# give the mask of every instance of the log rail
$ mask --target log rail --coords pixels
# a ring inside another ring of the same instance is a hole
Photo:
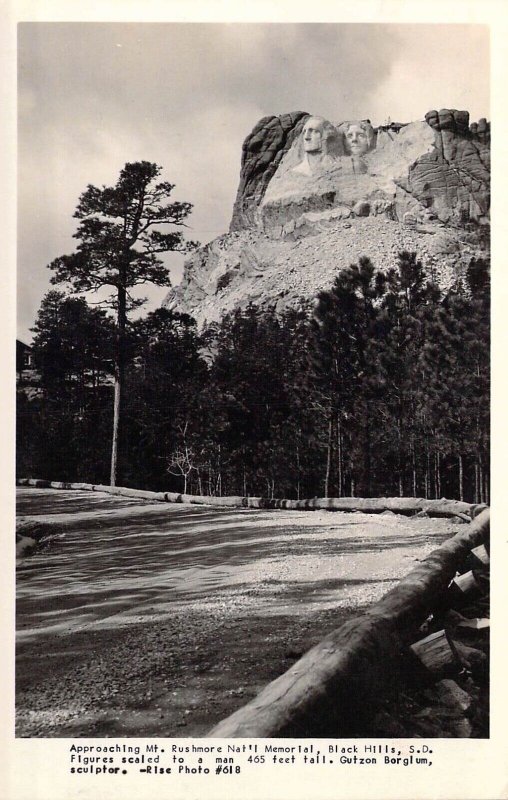
[[[36,488],[45,488],[104,492],[116,495],[161,502],[209,505],[220,507],[236,507],[266,509],[305,510],[321,510],[368,513],[382,513],[386,511],[412,516],[419,513],[432,517],[460,518],[468,522],[486,508],[486,504],[473,504],[455,500],[395,497],[391,498],[356,498],[352,497],[332,498],[317,498],[296,500],[288,499],[272,499],[260,497],[187,495],[171,492],[157,492],[130,488],[78,482],[65,482],[36,479],[20,478],[15,482],[20,486],[28,486]]]
[[[208,733],[209,737],[233,738],[240,737],[317,737],[322,736],[343,737],[351,734],[352,722],[375,702],[383,685],[389,678],[397,661],[407,652],[419,628],[428,616],[446,603],[449,585],[455,574],[467,561],[472,549],[487,542],[490,526],[490,511],[486,509],[462,532],[454,536],[430,554],[394,588],[362,615],[343,624],[308,652],[286,672],[267,686],[257,697],[217,725]]]

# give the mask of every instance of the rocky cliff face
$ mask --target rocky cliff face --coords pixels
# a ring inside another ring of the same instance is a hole
[[[483,120],[470,125],[467,111],[445,110],[426,113],[425,120],[407,124],[391,123],[374,129],[368,120],[336,123],[300,112],[262,119],[243,143],[240,182],[229,232],[200,248],[186,262],[182,284],[171,291],[163,304],[193,314],[201,324],[219,319],[227,312],[251,302],[281,310],[331,284],[337,272],[365,255],[382,269],[393,265],[400,250],[416,250],[429,273],[446,286],[464,269],[472,256],[488,256],[490,165],[490,124]]]

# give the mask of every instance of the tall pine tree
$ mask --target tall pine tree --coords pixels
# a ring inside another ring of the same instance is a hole
[[[126,333],[128,309],[143,302],[132,297],[131,290],[143,284],[169,285],[169,271],[158,255],[170,251],[185,252],[196,244],[191,242],[185,243],[182,230],[193,207],[188,203],[169,200],[175,186],[167,182],[157,180],[162,168],[153,163],[143,161],[125,164],[114,186],[99,188],[90,184],[80,197],[74,216],[80,221],[74,237],[80,242],[74,254],[61,256],[48,265],[54,272],[52,283],[66,283],[76,292],[96,291],[109,286],[113,291],[110,301],[116,313],[117,330],[115,360],[115,383],[110,482],[116,485],[118,468],[118,448],[126,359]],[[168,232],[161,231],[167,224],[176,229]]]

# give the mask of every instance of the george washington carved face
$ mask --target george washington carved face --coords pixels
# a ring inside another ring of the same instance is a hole
[[[337,130],[329,121],[322,117],[316,116],[311,116],[306,121],[302,131],[303,149],[305,153],[323,153],[323,155],[331,154],[335,156],[339,153],[339,139]]]
[[[336,128],[325,118],[317,116],[312,116],[307,119],[302,130],[300,150],[303,160],[294,168],[293,172],[309,176],[320,172],[329,170],[334,164],[339,153],[340,139]]]
[[[324,119],[317,117],[310,117],[305,124],[302,133],[304,151],[308,153],[322,152],[323,148],[324,130]]]

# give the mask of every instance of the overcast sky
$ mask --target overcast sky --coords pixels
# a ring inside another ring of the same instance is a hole
[[[74,249],[76,221],[72,216],[79,196],[88,184],[113,184],[126,161],[151,160],[162,166],[164,179],[176,184],[174,198],[193,203],[189,237],[204,243],[227,230],[238,183],[242,141],[262,116],[300,110],[338,120],[369,117],[375,125],[390,119],[405,122],[421,119],[429,109],[447,107],[470,110],[471,121],[489,116],[489,40],[486,26],[450,25],[301,24],[21,23],[18,29],[19,106],[18,129],[19,178],[18,273],[18,336],[27,342],[43,295],[50,289],[48,262]],[[179,282],[182,267],[180,257],[169,256],[173,282]],[[167,289],[152,289],[147,310],[160,304]]]

